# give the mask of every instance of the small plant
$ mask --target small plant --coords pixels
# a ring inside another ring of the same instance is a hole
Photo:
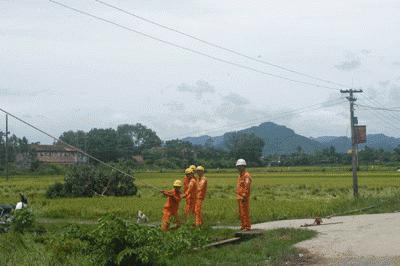
[[[67,195],[66,194],[64,187],[64,184],[58,182],[50,186],[46,192],[46,197],[49,198],[63,197]]]
[[[27,208],[26,208],[19,210],[15,211],[15,215],[11,223],[11,230],[16,232],[23,233],[27,231],[34,231],[35,225],[36,227],[35,218],[31,210]]]

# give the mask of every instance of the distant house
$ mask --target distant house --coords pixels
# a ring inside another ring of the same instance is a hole
[[[88,160],[88,158],[76,149],[63,145],[51,145],[31,144],[30,149],[33,154],[34,158],[38,161],[43,163],[54,164],[60,164],[67,165],[81,163],[86,163]]]
[[[137,163],[141,165],[144,164],[144,157],[141,155],[135,155],[137,156],[132,156],[132,159]]]

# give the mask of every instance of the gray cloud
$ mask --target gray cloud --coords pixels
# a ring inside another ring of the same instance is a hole
[[[400,100],[400,85],[393,85],[389,91],[389,96],[393,104],[398,105],[396,106],[400,105],[398,104]]]
[[[390,81],[388,80],[384,80],[386,81],[379,81],[379,85],[382,87],[387,87],[390,83]]]
[[[180,84],[177,89],[178,91],[182,92],[186,92],[195,94],[198,97],[202,98],[203,94],[210,93],[215,93],[215,91],[214,87],[210,85],[207,81],[202,80],[198,80],[194,85],[190,85],[185,83]]]
[[[48,94],[52,93],[51,90],[46,89],[40,90],[30,90],[12,89],[0,89],[0,96],[7,97],[12,97],[16,96],[21,97],[32,97],[44,94]]]
[[[361,65],[361,60],[357,58],[354,58],[352,59],[349,58],[337,65],[335,65],[335,68],[342,71],[351,71],[356,69],[360,67]]]
[[[234,93],[231,93],[223,97],[223,101],[226,102],[231,103],[237,105],[246,105],[250,103],[250,101],[246,98],[238,94]]]
[[[372,52],[372,50],[366,49],[362,49],[361,52],[362,54],[367,55],[371,54]]]
[[[184,103],[176,101],[171,101],[171,102],[163,104],[164,106],[168,108],[168,110],[172,112],[178,111],[182,111],[186,108],[185,107]]]
[[[400,61],[394,61],[392,64],[397,67],[400,67]]]
[[[343,61],[336,65],[334,67],[339,70],[344,71],[351,71],[361,67],[362,63],[362,59],[364,59],[372,55],[372,50],[367,49],[363,49],[358,52],[348,52],[345,54],[345,58]]]

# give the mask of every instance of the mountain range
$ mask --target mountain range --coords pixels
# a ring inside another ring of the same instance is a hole
[[[240,133],[252,133],[264,140],[265,144],[263,151],[263,155],[280,154],[289,154],[295,152],[300,146],[304,152],[309,153],[329,147],[333,146],[339,152],[344,153],[351,148],[351,138],[344,136],[339,137],[333,136],[325,136],[314,138],[306,137],[298,134],[293,130],[285,126],[276,124],[271,122],[266,122],[259,125],[238,131]],[[367,143],[359,145],[360,149],[362,149],[366,146],[376,149],[392,150],[400,145],[400,138],[390,137],[383,134],[369,134],[367,137]],[[202,145],[209,144],[219,148],[225,148],[224,137],[228,132],[223,135],[212,137],[207,135],[196,137],[189,137],[182,139],[196,145]]]

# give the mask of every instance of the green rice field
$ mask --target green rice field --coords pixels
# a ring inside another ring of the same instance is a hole
[[[376,168],[370,168],[359,173],[360,196],[355,200],[352,194],[352,183],[351,172],[345,167],[329,168],[288,168],[264,168],[250,169],[253,179],[251,197],[251,215],[252,223],[295,218],[312,218],[316,216],[325,216],[333,214],[344,214],[352,210],[373,205],[377,207],[367,210],[371,213],[386,212],[400,210],[400,173],[394,169]],[[158,189],[169,189],[174,179],[183,179],[183,174],[175,171],[167,172],[135,172],[136,183],[139,188],[138,196],[122,197],[66,198],[50,199],[45,198],[46,189],[53,183],[63,181],[63,176],[23,176],[11,177],[8,181],[0,177],[0,203],[14,203],[18,201],[18,192],[23,192],[29,197],[31,207],[38,218],[44,220],[95,220],[107,213],[114,213],[127,219],[135,219],[137,210],[141,210],[149,217],[152,222],[158,222],[161,217],[162,208],[165,200],[159,192]],[[227,170],[210,170],[206,175],[208,179],[208,190],[207,197],[204,203],[204,218],[207,225],[238,225],[237,204],[234,193],[237,174],[234,169]],[[180,208],[183,209],[183,200]]]

